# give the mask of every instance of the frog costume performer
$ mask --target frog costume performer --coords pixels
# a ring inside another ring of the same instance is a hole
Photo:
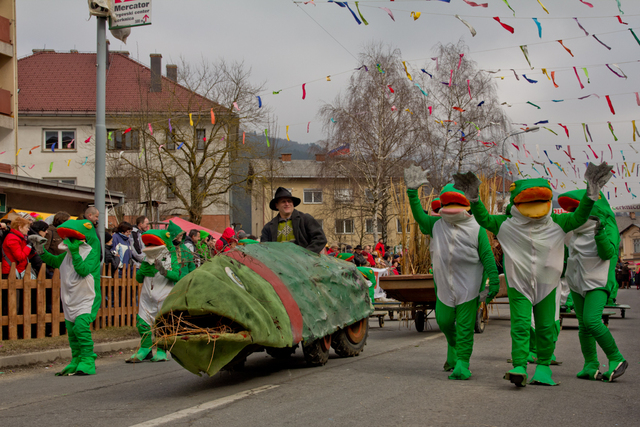
[[[568,244],[569,254],[567,265],[566,278],[570,288],[579,324],[579,341],[585,361],[584,367],[576,376],[582,379],[612,381],[623,374],[628,366],[628,362],[622,356],[610,331],[601,320],[603,310],[609,296],[616,285],[615,271],[620,243],[619,233],[614,214],[603,194],[601,193],[592,210],[588,221],[574,231]],[[576,190],[560,194],[558,201],[563,209],[572,212],[578,205],[578,201],[584,196],[584,190]],[[596,343],[602,348],[609,361],[609,370],[601,375],[600,370],[596,347]]]
[[[491,300],[499,291],[499,278],[494,258],[486,231],[475,220],[468,212],[469,202],[462,192],[454,188],[452,184],[448,184],[441,190],[440,199],[442,206],[438,216],[429,216],[423,210],[418,194],[419,187],[428,182],[428,174],[416,165],[405,169],[405,182],[413,215],[423,234],[431,236],[430,250],[436,288],[436,321],[448,340],[447,359],[444,365],[445,371],[453,371],[449,378],[455,380],[467,380],[471,375],[469,364],[473,346],[475,321],[480,301],[479,293],[484,289],[485,277],[489,277],[489,294],[486,300]]]
[[[152,353],[152,346],[151,325],[153,325],[165,299],[171,291],[175,283],[182,278],[181,270],[177,260],[176,252],[172,242],[171,233],[166,230],[155,230],[151,229],[142,235],[142,240],[145,245],[143,252],[145,256],[136,274],[136,280],[143,285],[140,297],[139,312],[136,318],[136,325],[141,338],[140,349],[130,358],[125,361],[129,363],[138,363],[149,359],[153,362],[167,361],[167,355],[163,349],[157,348],[155,357]]]
[[[552,192],[548,181],[542,178],[519,180],[510,185],[511,199],[505,215],[490,215],[479,199],[480,180],[471,172],[454,175],[455,187],[463,191],[471,202],[471,209],[479,224],[495,234],[503,249],[505,260],[505,274],[508,281],[508,293],[511,318],[512,360],[514,368],[506,373],[504,377],[520,388],[527,385],[527,357],[529,353],[530,330],[532,311],[536,327],[537,366],[530,384],[556,385],[549,366],[554,352],[557,333],[555,329],[556,304],[556,294],[563,268],[564,240],[567,233],[583,225],[587,220],[601,189],[612,175],[610,166],[605,163],[598,166],[590,163],[584,177],[587,183],[587,190],[574,213],[554,214],[551,209]]]
[[[170,234],[170,237],[172,244],[169,250],[176,253],[178,262],[183,269],[185,275],[194,270],[195,270],[196,266],[194,262],[194,255],[183,242],[183,238],[185,233],[181,228],[171,221],[170,220],[167,230]]]
[[[98,310],[101,304],[100,269],[101,245],[93,225],[89,220],[68,220],[57,227],[57,231],[63,242],[58,246],[66,251],[56,256],[51,254],[43,248],[36,247],[36,251],[41,253],[41,259],[50,267],[60,269],[61,293],[61,299],[72,357],[71,362],[56,376],[77,375],[92,375],[96,374],[95,361],[97,357],[93,350],[94,345],[90,329],[90,324],[95,321]]]

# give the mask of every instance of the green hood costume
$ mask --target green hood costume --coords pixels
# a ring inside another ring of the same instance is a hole
[[[93,351],[93,341],[91,336],[90,325],[95,319],[101,304],[100,267],[101,246],[93,224],[87,220],[69,220],[57,227],[57,232],[63,240],[59,247],[66,251],[56,256],[44,250],[40,258],[49,266],[60,270],[61,288],[61,296],[69,342],[72,354],[72,360],[63,370],[55,375],[90,375],[95,374],[95,360],[97,356]]]
[[[607,299],[617,292],[617,282],[615,276],[615,270],[620,242],[620,238],[615,216],[602,192],[595,203],[588,221],[574,231],[568,243],[569,256],[567,262],[566,278],[571,291],[579,324],[579,339],[585,362],[583,369],[577,374],[578,378],[594,380],[603,379],[611,381],[624,373],[628,364],[620,353],[611,332],[601,321],[602,312]],[[561,206],[567,210],[575,208],[578,200],[584,196],[585,190],[574,190],[560,195],[558,199]],[[609,370],[600,375],[596,343],[603,349],[609,361]]]
[[[241,357],[261,347],[290,350],[303,340],[303,347],[326,339],[341,329],[363,321],[365,334],[369,315],[373,310],[364,278],[354,265],[331,257],[321,256],[291,243],[273,242],[243,246],[218,255],[178,282],[164,303],[155,327],[159,346],[171,351],[174,359],[186,369],[195,374],[206,373],[211,376],[231,362],[236,356]]]
[[[489,277],[489,301],[499,292],[499,279],[495,261],[485,229],[479,226],[473,217],[465,211],[448,209],[449,205],[469,206],[469,202],[461,191],[456,190],[451,183],[442,188],[439,199],[442,205],[438,216],[428,216],[423,209],[418,194],[418,189],[408,189],[407,192],[413,216],[423,234],[431,236],[430,248],[437,299],[436,304],[436,321],[448,340],[447,360],[444,365],[445,371],[453,371],[448,379],[465,380],[471,376],[469,366],[473,345],[475,319],[480,302],[479,293],[484,290],[486,278]]]
[[[181,228],[171,221],[169,223],[167,230],[170,234],[170,239],[174,242],[173,249],[176,253],[178,261],[182,269],[186,268],[186,274],[196,269],[196,266],[194,262],[194,255],[183,242],[183,237],[185,233]],[[180,237],[180,242],[176,244],[175,240]]]

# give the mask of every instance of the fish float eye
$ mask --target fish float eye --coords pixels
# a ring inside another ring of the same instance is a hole
[[[229,267],[225,267],[225,271],[229,278],[236,284],[240,287],[246,290],[245,286],[242,283],[238,277]]]

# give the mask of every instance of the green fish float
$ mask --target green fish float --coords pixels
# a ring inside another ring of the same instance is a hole
[[[286,357],[292,354],[301,342],[306,362],[313,366],[326,364],[331,346],[340,357],[356,356],[363,350],[368,334],[368,316],[374,311],[365,279],[353,264],[331,257],[319,255],[291,243],[277,243],[273,242],[243,246],[217,256],[180,280],[166,299],[156,320],[154,331],[158,346],[170,352],[175,360],[186,369],[195,374],[207,373],[210,377],[222,369],[244,361],[248,354],[265,349],[273,357]]]

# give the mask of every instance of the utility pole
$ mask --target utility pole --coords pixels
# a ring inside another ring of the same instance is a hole
[[[106,176],[106,127],[105,122],[106,80],[106,27],[107,17],[97,16],[97,68],[96,91],[96,115],[95,158],[95,207],[99,210],[98,232],[101,242],[101,252],[104,252],[105,225],[106,213],[105,198]]]

